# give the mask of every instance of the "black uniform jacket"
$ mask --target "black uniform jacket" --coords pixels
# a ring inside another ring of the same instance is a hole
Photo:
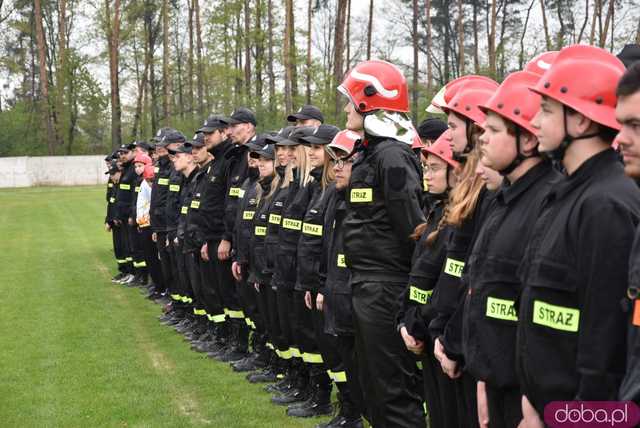
[[[132,213],[131,207],[137,178],[133,162],[129,162],[121,166],[123,168],[116,195],[116,216],[118,220],[125,224],[127,224],[129,218],[131,218],[133,213],[133,218],[135,218],[135,211]]]
[[[545,403],[556,400],[608,400],[617,398],[619,385],[624,373],[627,318],[620,308],[628,286],[628,262],[633,238],[640,214],[640,191],[632,180],[624,175],[623,167],[616,153],[609,148],[587,160],[573,174],[554,186],[543,204],[543,209],[534,226],[519,273],[523,288],[519,303],[516,359],[519,383],[522,390],[539,412],[543,412]]]
[[[249,252],[249,274],[248,281],[252,283],[269,284],[271,280],[271,274],[266,271],[266,262],[265,239],[267,234],[268,216],[268,210],[270,203],[270,198],[267,198],[273,178],[272,176],[268,176],[259,181],[263,195],[258,202],[253,220],[253,232]]]
[[[426,241],[430,234],[436,230],[442,218],[446,200],[430,197],[431,208],[427,218],[427,228],[416,244],[412,258],[412,267],[403,300],[402,308],[397,317],[399,326],[404,325],[411,336],[424,342],[429,341],[428,326],[435,314],[431,299],[446,257],[446,245],[451,229],[446,227],[440,229],[435,241],[429,245]],[[446,194],[441,196],[446,198]]]
[[[367,138],[366,146],[352,166],[351,178],[346,197],[348,210],[345,222],[344,242],[346,263],[351,270],[353,282],[368,281],[383,281],[406,284],[411,266],[411,257],[415,242],[409,237],[417,225],[425,221],[421,207],[423,194],[421,168],[415,156],[408,145],[391,139]]]
[[[543,199],[562,175],[546,161],[536,165],[512,185],[506,182],[497,192],[483,226],[476,239],[465,268],[466,281],[469,287],[466,295],[463,317],[463,347],[466,369],[477,379],[499,388],[518,386],[515,370],[515,351],[517,316],[514,304],[520,290],[517,269],[522,259],[532,228],[540,212]]]
[[[242,185],[242,190],[236,217],[236,225],[234,229],[235,235],[233,239],[233,260],[243,265],[248,265],[249,259],[250,241],[254,231],[253,224],[253,220],[255,213],[257,204],[256,193],[256,187],[257,179],[248,177]]]
[[[320,269],[320,264],[322,252],[323,236],[323,219],[326,206],[326,201],[325,194],[320,183],[323,172],[323,168],[316,168],[311,173],[314,180],[313,184],[310,188],[311,192],[306,212],[303,219],[302,229],[302,233],[299,239],[297,255],[297,276],[296,289],[306,291],[312,291],[317,292],[321,286]]]
[[[152,187],[150,205],[150,220],[153,232],[166,232],[166,205],[169,192],[169,178],[174,166],[168,156],[163,156],[159,158],[154,169],[155,173]]]
[[[196,167],[190,174],[190,175],[183,180],[180,190],[177,194],[176,203],[178,207],[177,212],[176,225],[175,236],[167,237],[170,239],[177,238],[184,242],[186,236],[187,224],[187,217],[189,212],[192,199],[195,193],[196,183],[197,185],[196,177],[201,171]],[[187,248],[183,243],[182,247],[183,251]]]
[[[248,175],[247,147],[243,145],[231,144],[230,142],[226,142],[229,146],[225,151],[224,157],[226,161],[225,170],[226,195],[224,206],[224,230],[221,236],[222,240],[232,241],[234,234],[235,222],[237,211],[238,202],[242,191],[241,187]]]
[[[277,282],[274,278],[276,271],[276,256],[278,252],[280,228],[282,223],[282,213],[288,197],[290,185],[285,185],[284,180],[286,167],[277,165],[276,170],[280,180],[280,185],[270,200],[267,215],[268,224],[267,225],[267,234],[265,240],[266,264],[266,270],[271,276],[271,284],[274,289],[277,289]]]
[[[165,209],[166,229],[169,240],[175,237],[179,219],[181,215],[182,208],[181,201],[181,186],[186,179],[183,174],[173,169],[172,170],[169,176],[169,192],[167,196]]]

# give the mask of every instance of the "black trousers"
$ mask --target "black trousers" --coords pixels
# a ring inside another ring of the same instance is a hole
[[[496,388],[486,383],[486,390],[489,414],[489,428],[506,428],[517,427],[523,418],[522,413],[521,400],[522,394],[518,388]]]
[[[428,409],[430,424],[428,425],[432,427],[455,428],[459,427],[456,391],[454,381],[447,376],[442,370],[441,365],[436,359],[433,353],[433,344],[430,340],[425,343],[425,352],[422,357],[423,379],[425,395],[425,401]]]
[[[182,242],[175,243],[175,241],[170,238],[170,246],[173,260],[174,260],[173,266],[175,269],[174,276],[177,280],[174,281],[175,287],[175,295],[180,296],[180,300],[184,306],[190,307],[193,302],[193,293],[186,266],[186,261],[182,249]]]
[[[302,355],[302,359],[308,368],[310,377],[314,383],[322,387],[327,388],[331,388],[331,381],[327,372],[327,367],[324,363],[316,335],[316,329],[314,325],[314,313],[319,311],[308,309],[304,301],[305,291],[297,290],[293,290],[293,311],[295,315],[295,322],[293,325],[293,331],[295,340]],[[323,320],[321,330],[325,327]]]
[[[222,261],[217,258],[217,249],[219,245],[219,241],[215,241],[208,244],[209,257],[212,263],[215,273],[217,287],[226,316],[233,320],[244,319],[244,316],[238,295],[236,282],[231,270],[232,261],[228,260]]]
[[[422,428],[426,427],[421,394],[422,383],[414,357],[407,350],[397,330],[395,317],[400,307],[401,297],[404,293],[406,284],[381,282],[360,282],[352,284],[356,351],[361,386],[367,407],[367,416],[374,427],[379,428],[401,427]]]
[[[365,415],[366,409],[363,397],[355,353],[355,339],[353,335],[335,335],[336,350],[339,354],[342,366],[346,374],[346,383],[349,390],[350,398],[355,408],[360,415]],[[331,369],[333,370],[335,374],[335,369]]]
[[[127,234],[126,229],[122,226],[118,226],[114,225],[112,228],[112,238],[114,254],[118,266],[118,270],[122,273],[131,273],[131,262],[127,260],[128,254],[126,247],[127,238]]]
[[[208,247],[209,262],[202,259],[199,250],[197,253],[197,258],[200,266],[201,282],[201,297],[203,301],[203,306],[207,313],[209,319],[214,322],[220,323],[225,321],[224,309],[221,296],[218,285],[218,280],[214,261],[211,257],[217,257],[217,251],[213,251],[212,248]]]
[[[144,260],[147,266],[148,271],[157,290],[161,291],[165,289],[163,273],[156,244],[152,241],[152,232],[150,227],[145,227],[143,228],[139,228],[139,232],[144,255]]]
[[[477,382],[471,375],[466,372],[463,372],[461,377],[454,380],[455,387],[456,391],[457,411],[460,427],[471,428],[477,428],[479,425],[477,414]]]
[[[204,288],[205,287],[202,280],[200,255],[194,252],[184,253],[186,269],[193,293],[193,314],[201,316],[206,316],[207,314],[205,303]]]
[[[280,351],[289,351],[294,358],[301,358],[301,356],[298,345],[294,338],[293,327],[295,323],[295,315],[293,309],[293,291],[282,286],[277,288],[276,294],[278,321],[280,335],[279,336],[279,343],[273,343]]]
[[[166,244],[167,235],[166,232],[156,232],[157,238],[155,243],[160,264],[163,283],[161,284],[156,283],[157,290],[161,292],[170,292],[171,285],[174,281],[173,272],[170,250]],[[159,288],[163,286],[163,289]]]
[[[240,280],[236,284],[240,305],[244,314],[247,326],[259,333],[264,333],[266,327],[263,318],[263,313],[262,303],[259,304],[260,297],[253,284],[247,283],[247,278],[248,266],[244,264],[241,268],[242,275]]]
[[[127,225],[128,234],[134,273],[141,275],[147,276],[148,274],[147,265],[145,261],[144,251],[142,242],[142,238],[139,230],[136,224],[132,225]]]

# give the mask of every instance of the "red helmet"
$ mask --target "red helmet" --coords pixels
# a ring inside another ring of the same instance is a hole
[[[143,163],[144,165],[148,165],[152,164],[152,160],[147,154],[141,153],[137,153],[134,159],[134,163]]]
[[[433,98],[430,105],[426,110],[427,112],[434,113],[442,113],[442,108],[446,106],[465,83],[474,82],[493,82],[493,80],[487,77],[478,75],[466,75],[453,80],[447,83]]]
[[[353,151],[355,144],[362,137],[355,132],[348,130],[342,130],[336,134],[331,143],[327,146],[327,150],[331,152],[335,152],[335,150],[339,150],[349,154]]]
[[[539,54],[535,57],[526,64],[523,71],[530,72],[542,76],[551,66],[555,60],[559,52],[560,51],[550,51]]]
[[[492,97],[479,107],[484,112],[491,111],[525,129],[535,135],[535,131],[530,122],[537,113],[540,107],[540,96],[530,91],[529,87],[536,84],[540,77],[533,73],[525,71],[520,71],[509,74]]]
[[[361,114],[380,109],[389,111],[402,112],[409,112],[408,88],[405,77],[399,68],[391,63],[379,60],[372,60],[359,63],[349,71],[337,90],[347,96]]]
[[[154,166],[152,164],[148,164],[144,166],[143,177],[145,179],[153,179],[155,174]]]
[[[479,105],[486,103],[493,95],[499,86],[498,83],[490,79],[484,80],[471,80],[460,86],[455,95],[443,109],[446,113],[453,112],[474,122],[478,125],[482,125],[485,119],[486,115],[479,109]]]
[[[552,66],[539,80],[537,84],[530,87],[534,92],[552,99],[580,113],[591,120],[607,127],[619,130],[621,125],[615,120],[616,92],[617,83],[625,71],[624,64],[616,57],[603,49],[586,45],[573,45],[561,50]]]
[[[417,133],[413,136],[413,141],[411,147],[412,151],[414,149],[421,149],[425,146]]]
[[[438,157],[443,160],[449,165],[455,168],[459,167],[460,164],[454,160],[454,156],[453,151],[450,144],[447,136],[450,130],[446,130],[432,145],[424,147],[422,150],[425,155],[432,154]]]

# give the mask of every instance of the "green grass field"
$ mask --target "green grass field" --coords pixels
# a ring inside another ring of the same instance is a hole
[[[248,384],[242,375],[233,373],[228,365],[214,361],[189,349],[189,344],[173,330],[158,323],[159,306],[143,298],[138,289],[127,289],[109,282],[115,271],[110,235],[103,230],[105,206],[103,187],[0,189],[0,425],[4,427],[177,427],[200,426],[225,427],[311,427],[323,419],[295,420],[284,415],[285,408],[269,404],[270,395],[262,391],[262,386]]]

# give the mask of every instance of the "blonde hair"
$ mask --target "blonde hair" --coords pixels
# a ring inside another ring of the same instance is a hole
[[[484,186],[484,181],[475,173],[480,157],[477,140],[482,130],[478,127],[474,126],[471,136],[474,144],[474,149],[466,157],[466,161],[458,175],[457,182],[450,194],[449,201],[445,207],[442,218],[435,231],[432,232],[427,239],[427,244],[431,245],[437,238],[440,231],[444,226],[449,225],[456,227],[460,227],[466,219],[472,216],[475,211],[479,196]]]
[[[274,165],[274,169],[271,175],[272,179],[268,193],[263,195],[263,190],[259,179],[255,184],[256,194],[256,205],[260,202],[263,197],[267,200],[271,198],[277,189],[280,183],[280,176],[276,173],[275,168],[275,160],[271,160]],[[267,177],[262,177],[263,179]]]
[[[308,148],[303,145],[298,145],[296,148],[296,155],[298,162],[298,167],[297,167],[300,179],[300,187],[304,187],[308,184],[312,177],[311,177],[310,173],[313,168],[308,158]]]
[[[325,153],[323,169],[323,173],[321,179],[321,188],[323,192],[328,186],[331,183],[335,180],[335,172],[332,166],[332,160],[328,153]]]

